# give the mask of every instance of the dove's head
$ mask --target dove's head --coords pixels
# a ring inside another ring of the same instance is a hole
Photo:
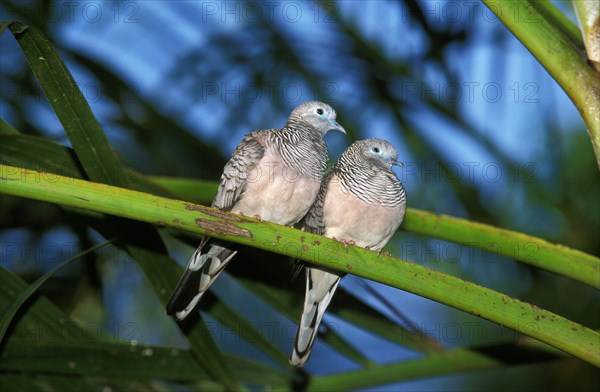
[[[398,159],[398,153],[392,144],[385,140],[374,138],[356,141],[352,146],[356,149],[355,151],[363,156],[368,161],[390,168],[395,165],[402,166],[404,165],[396,159]]]
[[[336,111],[330,106],[322,102],[314,101],[310,101],[302,104],[293,110],[288,121],[288,124],[297,123],[301,123],[304,125],[308,125],[317,130],[324,136],[329,130],[335,130],[346,133],[343,127],[336,122]]]

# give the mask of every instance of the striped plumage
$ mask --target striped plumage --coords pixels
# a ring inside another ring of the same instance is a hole
[[[323,137],[330,130],[345,131],[336,121],[336,113],[329,105],[315,101],[305,103],[294,109],[283,128],[257,131],[247,134],[235,149],[231,158],[225,166],[212,206],[222,210],[252,216],[260,216],[261,219],[285,225],[293,225],[305,215],[317,196],[325,170],[328,157]],[[205,237],[191,258],[186,269],[167,306],[167,313],[181,320],[187,317],[194,309],[204,293],[214,282],[237,251],[234,244]]]
[[[323,181],[317,199],[305,218],[305,230],[342,241],[353,241],[356,245],[378,251],[383,248],[401,224],[406,210],[406,195],[402,184],[391,169],[392,165],[402,165],[397,160],[397,152],[389,142],[379,139],[369,139],[358,141],[349,146]],[[292,365],[303,366],[309,358],[321,320],[342,276],[319,268],[306,267],[306,293],[303,312],[299,325],[290,361]]]
[[[396,175],[391,169],[391,165],[397,164],[397,152],[389,142],[379,139],[368,139],[353,143],[340,158],[329,175],[335,175],[340,178],[342,187],[355,195],[361,200],[366,203],[382,205],[392,208],[406,203],[406,196],[404,188]],[[372,148],[379,149],[379,153],[372,152]]]

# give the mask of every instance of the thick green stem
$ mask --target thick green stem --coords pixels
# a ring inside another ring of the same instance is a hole
[[[600,73],[600,5],[597,0],[573,0],[573,6],[577,16],[581,28],[581,32],[587,55],[593,67]]]
[[[586,124],[596,156],[597,162],[600,169],[600,74],[588,64],[586,56],[573,43],[568,34],[563,33],[565,27],[555,25],[558,19],[544,17],[555,12],[539,12],[540,7],[546,8],[555,7],[549,2],[518,0],[482,0],[490,9],[538,60],[568,95],[577,108]]]
[[[404,230],[463,244],[510,257],[537,268],[541,268],[584,283],[596,288],[600,288],[600,260],[592,255],[564,246],[553,244],[545,240],[522,233],[503,229],[480,223],[415,209],[409,209],[403,225]]]
[[[295,229],[177,200],[167,199],[136,191],[45,173],[0,165],[0,189],[2,193],[85,209],[203,234],[297,258],[340,272],[353,274],[417,294],[495,322],[549,344],[586,361],[600,367],[600,333],[545,310],[495,291],[419,265],[354,246],[347,246],[327,238],[304,232]]]
[[[402,226],[403,230],[431,237],[437,238],[499,254],[512,258],[523,263],[561,275],[589,285],[595,288],[600,288],[600,259],[588,254],[565,246],[553,244],[543,239],[525,234],[463,219],[455,218],[450,216],[435,214],[427,211],[409,208]],[[150,180],[189,200],[193,200],[199,203],[210,203],[217,187],[218,183],[179,178],[149,177]]]

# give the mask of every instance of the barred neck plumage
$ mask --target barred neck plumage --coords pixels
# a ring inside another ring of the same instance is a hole
[[[271,133],[271,141],[277,148],[281,155],[284,164],[300,173],[317,181],[321,181],[325,172],[328,156],[327,148],[322,135],[318,130],[303,122],[288,122],[282,130]]]
[[[367,203],[382,205],[388,207],[395,207],[400,205],[406,203],[406,195],[404,187],[393,171],[388,167],[380,163],[370,159],[366,158],[360,153],[353,154],[343,154],[334,167],[332,172],[337,175],[341,182],[342,187],[355,195],[361,200]]]

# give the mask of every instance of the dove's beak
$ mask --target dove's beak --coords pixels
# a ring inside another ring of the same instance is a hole
[[[401,162],[397,160],[391,159],[390,161],[390,165],[393,166],[397,166],[404,167],[404,166],[403,162]]]
[[[344,134],[346,134],[346,132],[344,128],[338,123],[334,120],[331,120],[331,128],[328,130],[333,131],[339,131]]]

